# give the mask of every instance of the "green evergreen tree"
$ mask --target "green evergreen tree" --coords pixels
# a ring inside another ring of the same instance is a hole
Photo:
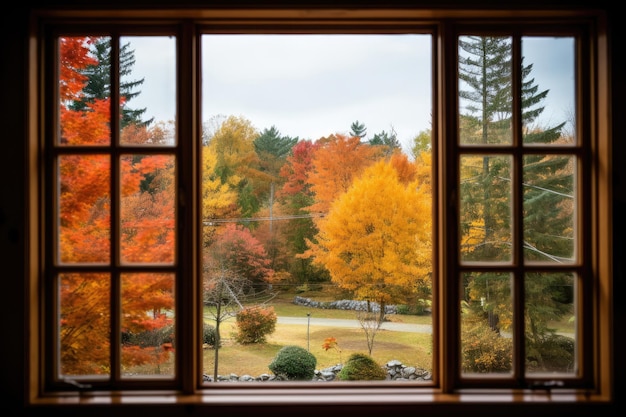
[[[512,39],[508,37],[489,37],[467,36],[459,38],[460,120],[460,141],[464,144],[512,144]],[[462,258],[467,261],[512,261],[511,234],[511,181],[512,159],[505,155],[467,155],[461,161],[461,210]],[[524,233],[524,255],[527,260],[562,262],[572,258],[574,252],[573,201],[574,190],[573,159],[567,156],[537,153],[525,156],[523,161]],[[526,305],[525,323],[527,352],[542,352],[542,345],[555,333],[547,327],[549,321],[558,319],[566,313],[572,301],[573,276],[561,274],[538,274],[525,277]],[[491,328],[497,331],[511,323],[510,308],[511,286],[509,279],[497,273],[483,273],[466,277],[466,297],[476,302],[474,311],[480,311],[488,321]],[[550,90],[540,90],[531,76],[532,65],[524,65],[522,59],[521,78],[521,93],[523,136],[524,143],[552,144],[561,139],[565,122],[549,128],[530,128],[544,109],[541,104]]]
[[[276,158],[284,160],[289,154],[292,148],[298,141],[298,137],[294,138],[286,136],[281,136],[279,131],[274,125],[270,128],[265,128],[261,133],[254,141],[254,146],[255,150],[260,157],[264,155],[270,155]]]
[[[359,137],[362,139],[366,136],[366,132],[367,130],[364,124],[359,122],[357,119],[356,121],[351,124],[351,127],[350,136],[355,137]]]
[[[257,156],[255,163],[250,165],[250,173],[254,173],[253,177],[255,180],[253,186],[249,191],[253,194],[257,205],[253,210],[257,211],[261,206],[266,205],[273,206],[274,202],[274,191],[278,189],[282,186],[282,179],[280,176],[280,171],[293,147],[298,141],[298,137],[294,138],[286,136],[281,136],[280,132],[274,125],[269,128],[265,128],[253,141],[254,150]]]
[[[83,90],[84,96],[82,100],[74,102],[70,107],[74,110],[85,110],[86,104],[98,99],[102,99],[110,97],[111,93],[111,47],[110,38],[106,37],[96,38],[96,40],[92,45],[91,51],[99,64],[87,66],[81,73],[89,78]],[[141,92],[136,90],[144,83],[144,78],[137,80],[127,81],[125,77],[131,74],[135,61],[134,51],[130,49],[130,42],[121,46],[119,59],[120,67],[120,95],[125,98],[125,104],[122,110],[121,129],[131,124],[144,125],[150,124],[154,118],[144,121],[141,119],[147,108],[139,109],[132,109],[128,107],[128,103],[132,98],[137,97]]]
[[[392,127],[389,133],[384,130],[379,133],[374,135],[373,138],[368,141],[369,144],[373,146],[380,146],[386,148],[384,154],[386,155],[390,155],[396,150],[401,149],[401,145],[397,138],[397,134]]]

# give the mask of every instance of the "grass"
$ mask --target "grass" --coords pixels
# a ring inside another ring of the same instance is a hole
[[[308,349],[317,359],[317,369],[322,369],[344,362],[352,352],[368,353],[366,338],[362,329],[350,329],[320,326],[311,326],[308,339],[306,326],[277,324],[275,332],[268,337],[267,343],[263,344],[241,345],[234,343],[232,339],[226,336],[233,331],[233,322],[227,322],[222,337],[227,337],[219,351],[219,363],[218,374],[225,375],[233,373],[241,376],[247,374],[255,377],[265,373],[271,374],[268,366],[280,348],[287,345],[295,345]],[[393,359],[401,361],[405,365],[428,369],[432,369],[431,334],[411,333],[379,330],[375,337],[372,358],[382,365]],[[214,349],[205,349],[203,364],[204,373],[213,375],[214,363]],[[322,345],[327,337],[334,337],[337,341],[337,349],[323,350]]]

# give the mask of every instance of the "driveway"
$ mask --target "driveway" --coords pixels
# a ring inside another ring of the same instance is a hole
[[[432,329],[431,325],[388,322],[383,322],[380,329],[395,331],[410,332],[425,333],[432,334]],[[348,328],[361,328],[360,324],[358,320],[344,319],[333,319],[310,317],[310,326],[313,327],[317,325],[329,327],[330,326]],[[282,324],[293,324],[306,326],[309,318],[305,317],[277,317],[277,323]]]

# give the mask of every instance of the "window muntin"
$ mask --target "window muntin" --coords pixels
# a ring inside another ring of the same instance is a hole
[[[592,289],[587,282],[585,284],[581,286],[589,293]],[[582,221],[585,226],[587,227],[591,227],[593,226],[587,224],[588,219],[583,219]],[[587,319],[590,314],[591,314],[588,308],[586,312]],[[590,175],[590,173],[588,170],[585,175],[584,176],[583,174],[583,178],[589,179],[585,176],[586,175]],[[584,304],[588,306],[586,307],[589,307],[589,302],[588,300],[583,303]],[[516,306],[515,308],[516,312],[519,308],[519,306]],[[588,355],[590,351],[588,348],[587,353]],[[591,368],[587,367],[587,371]],[[472,152],[476,152],[474,149]],[[515,285],[519,285],[517,282]],[[592,203],[592,205],[594,204],[596,203]],[[519,313],[517,313],[518,315],[519,317]],[[590,265],[587,266],[591,267]],[[583,270],[584,272],[584,269],[580,269]]]

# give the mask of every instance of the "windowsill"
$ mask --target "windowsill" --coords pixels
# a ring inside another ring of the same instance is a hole
[[[176,405],[221,406],[243,405],[252,406],[294,406],[319,405],[333,406],[354,405],[415,406],[426,405],[431,406],[459,405],[492,405],[553,404],[557,405],[568,404],[610,404],[610,397],[598,393],[581,390],[481,390],[477,392],[466,391],[457,393],[445,394],[430,389],[400,388],[385,389],[381,388],[316,389],[292,387],[261,389],[255,388],[253,392],[244,388],[228,388],[187,395],[170,390],[145,392],[88,392],[80,394],[73,392],[63,392],[37,398],[30,403],[35,406],[46,405],[53,406],[76,405]]]

